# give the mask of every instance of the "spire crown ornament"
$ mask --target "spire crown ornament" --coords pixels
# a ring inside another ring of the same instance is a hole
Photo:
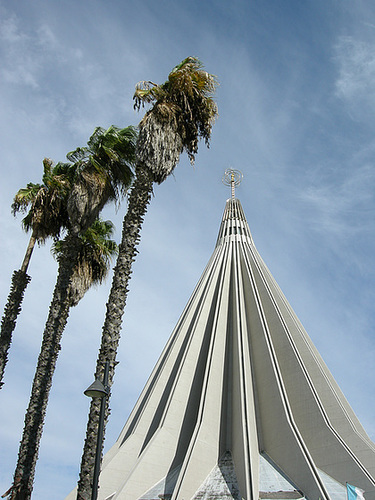
[[[239,185],[242,181],[243,177],[243,173],[241,171],[230,168],[225,170],[224,175],[222,179],[223,184],[231,187],[231,198],[234,199],[235,197],[235,187]]]

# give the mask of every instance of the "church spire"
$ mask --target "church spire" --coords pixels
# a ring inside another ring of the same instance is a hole
[[[346,482],[365,490],[365,500],[375,500],[375,448],[255,247],[242,207],[234,192],[240,173],[229,169],[223,178],[231,188],[231,197],[226,204],[215,249],[165,348],[117,441],[104,458],[100,480],[99,500],[201,500],[205,499],[238,500],[279,499],[346,500]],[[67,500],[76,499],[73,491]]]

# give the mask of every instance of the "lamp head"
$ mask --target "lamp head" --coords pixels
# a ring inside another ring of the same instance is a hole
[[[84,392],[85,395],[92,398],[102,398],[107,396],[109,392],[108,388],[105,387],[100,380],[96,379]]]

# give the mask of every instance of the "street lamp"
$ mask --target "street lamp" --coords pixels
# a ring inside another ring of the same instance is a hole
[[[107,397],[109,394],[108,380],[109,366],[109,362],[106,361],[104,369],[104,373],[103,382],[96,378],[96,379],[84,392],[85,395],[92,398],[100,398],[101,400],[100,413],[97,440],[94,471],[91,500],[97,500],[98,492],[98,482],[99,478],[101,457],[103,438],[104,422],[106,402]]]

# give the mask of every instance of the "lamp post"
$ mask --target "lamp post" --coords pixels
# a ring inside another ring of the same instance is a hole
[[[84,392],[85,395],[92,398],[100,398],[101,400],[99,421],[96,450],[94,471],[91,500],[97,500],[98,492],[98,482],[99,478],[101,457],[103,438],[104,420],[105,414],[106,400],[109,393],[108,381],[109,367],[109,362],[106,360],[104,371],[103,383],[97,378]]]

